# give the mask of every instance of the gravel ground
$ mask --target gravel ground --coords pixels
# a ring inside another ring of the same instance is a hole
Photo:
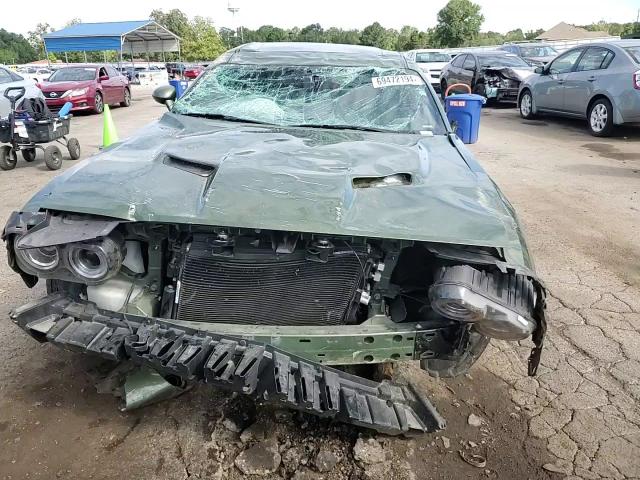
[[[479,142],[471,148],[518,210],[539,270],[548,283],[550,330],[538,377],[526,378],[526,358],[531,344],[494,342],[468,376],[446,381],[432,380],[410,363],[396,372],[420,384],[450,423],[445,432],[410,439],[387,437],[285,411],[255,407],[243,399],[202,386],[172,400],[129,413],[119,412],[117,398],[97,394],[94,385],[106,366],[95,360],[34,342],[6,319],[10,308],[42,295],[41,286],[29,291],[1,258],[0,267],[0,363],[0,478],[120,479],[125,476],[150,479],[236,479],[248,477],[308,479],[551,478],[640,478],[640,241],[639,187],[640,183],[640,130],[625,129],[613,139],[596,139],[588,135],[582,123],[558,119],[523,122],[512,108],[485,109]],[[56,173],[47,170],[40,157],[33,165],[20,161],[14,172],[0,172],[0,219],[4,219]],[[163,114],[163,107],[153,103],[146,91],[138,90],[132,108],[111,110],[121,137]],[[101,133],[101,117],[81,115],[73,120],[72,132],[81,140],[83,158],[97,150]],[[486,459],[486,465],[478,464],[472,454]],[[63,169],[75,164],[66,160]]]

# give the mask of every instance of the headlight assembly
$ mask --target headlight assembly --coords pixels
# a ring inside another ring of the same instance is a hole
[[[21,269],[30,274],[43,278],[52,278],[89,284],[97,284],[110,278],[120,270],[125,254],[125,242],[117,234],[89,241],[31,248],[18,248],[21,237],[16,237],[14,244],[15,257]]]
[[[17,250],[16,252],[19,258],[21,259],[34,269],[40,271],[52,271],[60,264],[60,258],[59,249],[55,246],[48,246],[46,247]]]
[[[67,246],[67,258],[70,270],[82,281],[89,283],[103,281],[117,273],[123,261],[123,255],[120,246],[111,237],[106,237],[96,242],[78,243]]]
[[[535,330],[536,322],[533,317],[536,295],[532,281],[523,275],[484,272],[468,266],[450,266],[439,269],[436,273],[434,282],[429,291],[429,296],[433,310],[447,318],[462,322],[473,323],[476,330],[489,337],[507,340],[519,340],[527,338]]]

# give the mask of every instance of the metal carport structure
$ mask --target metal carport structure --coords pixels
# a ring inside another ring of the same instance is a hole
[[[60,30],[43,35],[46,54],[58,52],[78,52],[115,50],[119,52],[121,62],[123,52],[130,53],[132,57],[136,54],[145,53],[162,53],[164,58],[164,52],[177,52],[180,57],[180,38],[163,26],[152,20],[109,22],[99,23],[79,23]]]

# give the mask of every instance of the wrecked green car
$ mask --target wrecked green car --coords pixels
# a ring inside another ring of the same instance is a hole
[[[46,279],[48,296],[12,311],[13,320],[36,339],[116,361],[128,360],[152,368],[176,386],[199,381],[315,414],[394,434],[443,428],[445,423],[424,394],[409,385],[373,381],[350,374],[341,366],[417,360],[430,375],[453,376],[466,372],[493,338],[520,341],[532,336],[534,344],[529,363],[530,374],[535,374],[545,331],[545,291],[535,273],[513,208],[450,128],[443,110],[423,73],[400,54],[367,47],[296,43],[243,45],[220,56],[178,100],[172,87],[160,87],[153,96],[170,108],[160,120],[55,178],[9,219],[3,233],[10,265],[30,287]]]

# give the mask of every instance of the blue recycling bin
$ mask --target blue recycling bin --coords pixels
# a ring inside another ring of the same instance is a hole
[[[471,144],[477,142],[479,129],[482,105],[486,102],[486,98],[482,96],[474,94],[460,94],[445,97],[445,108],[449,121],[460,139],[466,144]]]
[[[169,83],[171,85],[175,88],[176,94],[176,99],[180,98],[188,87],[188,81],[186,80],[170,80]]]

